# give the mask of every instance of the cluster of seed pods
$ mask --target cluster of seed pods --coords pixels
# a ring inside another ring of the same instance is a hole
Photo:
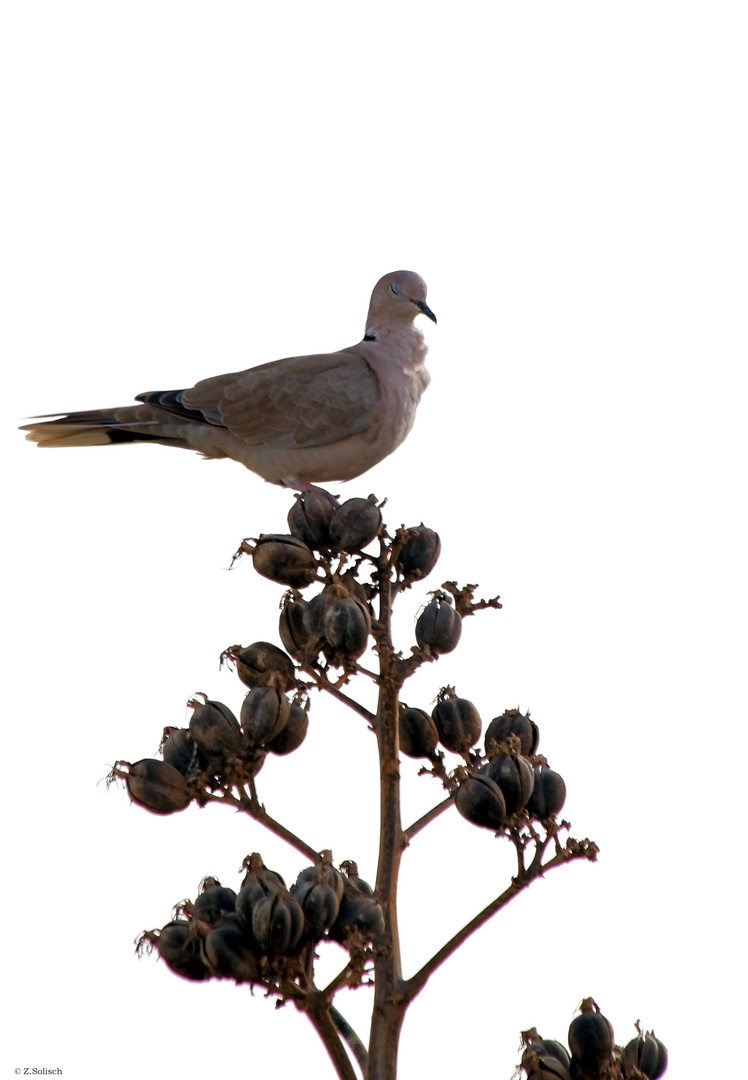
[[[401,751],[411,757],[437,760],[437,746],[463,757],[468,767],[455,772],[461,778],[455,800],[459,813],[473,824],[497,831],[517,821],[522,813],[542,822],[552,821],[563,807],[566,795],[565,783],[558,773],[549,768],[545,759],[537,754],[539,733],[537,725],[518,709],[509,709],[489,723],[485,735],[485,752],[481,755],[472,750],[481,738],[482,719],[472,702],[458,696],[453,687],[445,687],[439,694],[431,714],[421,709],[402,706],[399,727]]]
[[[337,870],[325,852],[318,863],[301,871],[294,885],[289,890],[281,874],[266,868],[260,855],[253,852],[242,864],[245,875],[238,893],[212,877],[203,878],[196,900],[182,902],[175,908],[174,918],[159,930],[145,931],[138,940],[138,950],[154,948],[170,969],[187,980],[204,980],[212,977],[231,979],[238,983],[262,983],[275,988],[284,979],[300,976],[311,951],[325,938],[339,943],[351,951],[364,949],[383,931],[383,914],[370,885],[358,876],[356,863],[347,860]]]
[[[613,1028],[610,1022],[600,1011],[593,998],[583,1000],[568,1032],[568,1049],[558,1041],[540,1037],[535,1028],[522,1033],[523,1051],[521,1066],[528,1080],[659,1080],[667,1070],[668,1052],[663,1043],[651,1032],[642,1033],[637,1022],[637,1036],[624,1047],[616,1046]]]
[[[227,705],[198,694],[188,703],[193,712],[188,728],[168,727],[164,729],[161,745],[162,759],[143,759],[134,763],[119,761],[112,772],[125,779],[130,799],[154,813],[169,814],[182,810],[205,789],[245,783],[258,773],[268,753],[283,755],[293,752],[303,743],[308,727],[308,700],[300,692],[290,701],[286,692],[295,684],[293,664],[283,651],[269,643],[259,642],[244,649],[238,646],[231,647],[222,655],[235,661],[240,678],[251,688],[243,701],[239,720]]]

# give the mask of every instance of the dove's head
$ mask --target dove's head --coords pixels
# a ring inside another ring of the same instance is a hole
[[[424,314],[436,323],[436,317],[426,303],[427,288],[425,283],[419,275],[411,271],[398,271],[387,274],[378,281],[372,293],[367,322],[367,333],[376,331],[384,326],[391,326],[395,324],[410,325],[418,314]]]

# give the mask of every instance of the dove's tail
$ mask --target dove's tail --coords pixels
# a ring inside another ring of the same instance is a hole
[[[169,431],[168,421],[174,418],[147,406],[130,406],[117,409],[74,412],[62,415],[55,419],[39,418],[21,428],[27,432],[26,438],[43,448],[76,447],[143,442],[153,442],[187,449],[188,443],[173,431]]]

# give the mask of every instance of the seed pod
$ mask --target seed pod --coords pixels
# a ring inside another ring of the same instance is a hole
[[[218,880],[212,877],[206,877],[201,883],[201,890],[192,907],[192,919],[215,927],[225,916],[235,913],[237,895],[234,890],[222,886]]]
[[[132,801],[157,814],[169,814],[184,810],[192,800],[183,775],[171,765],[159,759],[143,759],[130,765],[126,781],[128,792]]]
[[[247,856],[243,861],[241,869],[247,870],[242,884],[242,888],[257,884],[261,886],[264,892],[275,891],[286,888],[285,881],[280,874],[269,869],[265,866],[261,856],[256,852]]]
[[[384,916],[381,906],[370,896],[359,896],[351,898],[344,897],[340,904],[338,916],[329,931],[330,938],[341,943],[354,939],[361,943],[371,942],[384,931]]]
[[[605,1066],[611,1062],[615,1043],[612,1025],[600,1012],[599,1008],[592,998],[582,1000],[580,1007],[580,1015],[573,1020],[569,1028],[568,1041],[572,1059],[570,1072],[572,1076],[592,1080],[601,1080]]]
[[[507,818],[506,807],[503,795],[498,785],[485,775],[477,774],[468,776],[459,786],[455,801],[458,812],[473,824],[496,831],[503,827]]]
[[[382,528],[382,515],[373,496],[368,499],[358,498],[350,498],[337,509],[330,522],[330,533],[334,548],[348,552],[356,552],[364,548],[376,538]]]
[[[302,661],[306,658],[309,645],[309,635],[304,623],[305,612],[308,606],[307,602],[300,597],[294,597],[293,593],[288,593],[283,597],[279,627],[279,632],[282,643],[289,653],[295,658]]]
[[[508,815],[514,814],[525,807],[532,794],[534,785],[534,775],[532,767],[525,757],[514,754],[500,754],[482,766],[481,772],[488,776],[502,789]]]
[[[527,1076],[527,1080],[572,1080],[566,1065],[553,1055],[541,1055],[535,1048],[535,1044],[526,1049],[522,1057],[522,1067]]]
[[[241,727],[247,738],[250,747],[264,746],[281,733],[289,718],[290,712],[290,705],[285,695],[269,687],[256,687],[247,694],[242,705],[241,714]]]
[[[236,914],[241,928],[250,941],[261,951],[253,933],[253,914],[255,905],[266,896],[271,896],[286,890],[285,882],[279,874],[265,867],[260,854],[254,853],[243,860],[242,868],[246,868],[247,872],[236,900]]]
[[[565,802],[566,794],[566,787],[562,777],[547,766],[534,768],[534,785],[532,793],[526,807],[531,816],[543,821],[553,818],[561,811]]]
[[[178,920],[169,923],[161,929],[155,940],[156,948],[160,956],[172,971],[184,978],[199,981],[209,978],[210,973],[201,958],[199,940],[189,922],[182,920]]]
[[[344,666],[361,656],[366,648],[371,627],[371,620],[366,605],[348,593],[343,585],[334,585],[329,587],[334,596],[325,609],[323,623],[324,652],[329,662],[335,666]]]
[[[298,874],[296,885],[310,881],[324,880],[332,886],[339,900],[343,898],[345,891],[346,879],[343,874],[333,867],[329,851],[322,851],[320,863],[305,868]]]
[[[194,698],[187,703],[194,710],[189,726],[190,733],[197,746],[210,757],[228,758],[240,756],[243,748],[241,730],[235,716],[227,706],[217,701],[211,701],[206,698],[203,704]]]
[[[189,730],[173,727],[165,727],[160,749],[164,760],[179,771],[183,776],[187,775],[197,759],[197,747],[190,735]]]
[[[253,935],[263,955],[271,956],[286,955],[294,950],[300,939],[304,926],[304,917],[301,906],[285,889],[276,892],[257,897],[252,907],[252,927]]]
[[[481,720],[477,710],[470,701],[457,697],[453,687],[446,687],[439,692],[437,704],[431,714],[437,728],[440,741],[445,748],[456,753],[464,754],[477,742],[481,731]]]
[[[290,533],[309,547],[318,551],[330,549],[333,545],[330,533],[330,522],[339,505],[327,495],[316,492],[305,492],[295,496],[296,500],[287,517]]]
[[[249,688],[261,686],[271,687],[281,691],[288,691],[296,685],[295,669],[290,657],[283,650],[268,642],[257,642],[246,647],[230,646],[223,655],[236,663],[237,676]]]
[[[451,598],[445,594],[437,593],[431,601],[423,610],[417,619],[415,631],[417,644],[422,648],[427,647],[437,656],[455,650],[461,636],[462,622],[460,615],[454,609]]]
[[[337,892],[327,865],[323,864],[314,868],[313,876],[304,880],[300,874],[292,890],[292,895],[302,908],[304,916],[304,936],[313,940],[319,940],[333,925],[338,915],[340,906],[340,897]]]
[[[304,741],[308,727],[308,712],[306,708],[296,704],[291,704],[288,721],[279,734],[266,744],[267,750],[276,755],[286,755],[298,749]]]
[[[570,1056],[564,1045],[555,1040],[541,1038],[534,1027],[522,1033],[522,1040],[526,1047],[523,1057],[523,1066],[525,1056],[534,1053],[541,1058],[554,1058],[568,1070],[570,1063]]]
[[[357,863],[352,860],[345,860],[340,865],[340,870],[346,875],[343,881],[344,889],[344,896],[354,898],[358,896],[373,896],[373,890],[369,883],[359,877]]]
[[[405,538],[396,559],[395,565],[398,572],[403,578],[403,587],[407,587],[414,582],[422,579],[432,571],[439,557],[441,548],[438,533],[422,525],[402,530],[405,534]]]
[[[258,957],[234,917],[228,917],[226,921],[215,927],[205,936],[202,946],[202,956],[212,975],[219,977],[232,979],[238,983],[251,983],[261,981],[261,970]]]
[[[537,726],[530,718],[530,714],[523,715],[518,709],[508,709],[500,716],[493,719],[487,727],[485,739],[487,754],[489,742],[493,741],[497,743],[505,742],[510,734],[516,735],[520,740],[522,753],[526,758],[536,753],[539,740],[539,734]]]
[[[333,585],[328,585],[306,604],[303,615],[303,628],[305,636],[305,655],[307,659],[316,660],[324,644],[324,626],[326,613],[336,598]]]
[[[439,735],[434,720],[423,710],[416,708],[411,708],[401,705],[399,720],[399,742],[400,750],[406,755],[413,758],[429,758],[433,756],[439,739]]]
[[[310,584],[316,577],[317,566],[315,556],[308,546],[294,536],[281,534],[262,534],[258,539],[252,553],[254,569],[263,576],[281,584],[300,589]]]
[[[653,1032],[647,1032],[630,1041],[623,1053],[624,1070],[627,1077],[637,1076],[636,1069],[650,1080],[658,1080],[665,1073],[668,1063],[668,1053],[666,1048],[660,1040],[656,1038]]]

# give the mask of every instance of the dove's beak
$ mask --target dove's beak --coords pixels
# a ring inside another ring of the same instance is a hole
[[[435,315],[424,301],[416,300],[418,301],[413,301],[421,313],[425,315],[429,318],[436,324],[437,320]]]

